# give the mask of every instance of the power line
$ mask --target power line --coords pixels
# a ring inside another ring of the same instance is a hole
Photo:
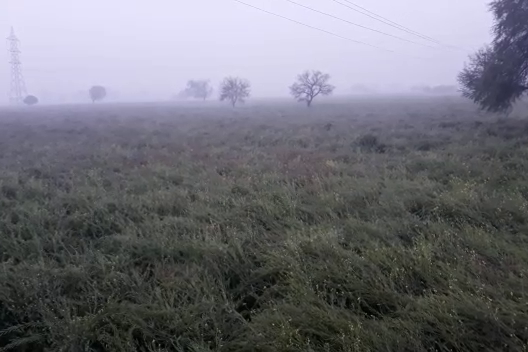
[[[349,0],[342,0],[366,12],[362,12],[346,4],[340,2],[336,0],[331,0],[352,10],[363,14],[374,19],[382,22],[389,25],[397,28],[410,34],[417,36],[421,38],[432,42],[436,44],[444,46],[451,49],[455,49],[464,51],[468,51],[467,49],[456,46],[443,43],[431,37],[421,33],[399,24],[387,18],[377,14],[361,6],[356,4]],[[375,18],[375,16],[379,18]]]
[[[329,31],[313,26],[304,23],[284,16],[277,14],[255,6],[244,2],[239,0],[232,0],[244,5],[266,13],[275,16],[289,21],[300,25],[306,27],[340,38],[349,41],[359,44],[371,47],[388,52],[395,53],[395,51],[380,47],[360,41],[351,39]]]
[[[418,37],[432,42],[436,44],[442,44],[438,40],[408,28],[393,21],[389,19],[375,13],[348,0],[342,0],[351,5],[356,7],[360,9],[360,10],[347,5],[341,2],[336,0],[331,0],[352,10],[360,13],[368,17],[388,25]]]
[[[310,7],[296,2],[292,0],[283,0],[298,6],[299,6],[314,12],[330,17],[357,27],[358,27],[374,32],[390,37],[403,41],[418,45],[427,47],[432,48],[431,46],[410,40],[394,35],[381,31],[365,26],[358,24],[336,16]]]
[[[244,5],[263,12],[272,15],[289,21],[300,25],[309,28],[331,35],[335,37],[339,38],[355,43],[367,46],[374,48],[394,54],[403,56],[419,60],[431,60],[426,58],[405,54],[392,50],[381,47],[345,37],[341,35],[313,26],[304,23],[275,13],[258,7],[244,2],[240,0],[232,0]]]

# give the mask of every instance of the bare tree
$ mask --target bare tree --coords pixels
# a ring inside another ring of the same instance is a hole
[[[185,90],[180,94],[184,97],[189,97],[197,99],[201,99],[205,100],[212,95],[213,90],[210,84],[210,80],[191,80],[187,82],[187,86]]]
[[[220,88],[220,101],[229,100],[234,108],[238,102],[244,103],[246,98],[250,96],[250,84],[247,80],[236,77],[227,77],[222,81]]]
[[[296,83],[289,87],[291,95],[300,102],[305,102],[309,108],[314,98],[320,95],[331,95],[335,87],[329,84],[330,75],[324,74],[320,71],[306,71],[298,76]]]

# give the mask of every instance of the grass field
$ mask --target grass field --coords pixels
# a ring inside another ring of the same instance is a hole
[[[234,109],[215,105],[115,105],[47,107],[0,111],[0,350],[11,351],[446,351],[527,351],[528,339],[528,110],[520,109],[507,119],[478,113],[474,106],[455,98],[387,99],[325,102],[308,109],[294,104],[263,102]]]

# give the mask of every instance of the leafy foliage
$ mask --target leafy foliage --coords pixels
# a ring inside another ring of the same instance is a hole
[[[490,7],[495,19],[495,24],[493,30],[495,35],[494,44],[513,45],[522,50],[519,54],[526,56],[528,51],[528,49],[522,47],[523,44],[526,45],[528,38],[528,24],[526,20],[528,17],[528,2],[525,0],[495,0],[491,2]]]
[[[222,81],[220,88],[220,100],[222,101],[226,100],[230,101],[233,107],[238,103],[244,103],[246,98],[250,96],[250,84],[247,80],[236,77],[227,77]]]
[[[212,95],[213,89],[210,84],[210,81],[206,80],[191,80],[187,82],[187,88],[182,92],[181,97],[188,97],[205,100]]]
[[[24,98],[23,103],[30,106],[33,105],[37,104],[39,101],[37,97],[32,95],[29,95]]]
[[[331,75],[324,74],[320,71],[306,71],[297,77],[297,82],[290,86],[290,92],[292,96],[300,102],[306,102],[307,106],[310,107],[313,99],[320,95],[330,95],[336,87],[328,84]]]
[[[106,88],[102,86],[92,86],[89,91],[90,99],[91,97],[92,102],[100,101],[104,99],[106,97],[107,93]]]
[[[495,36],[492,44],[480,50],[470,58],[470,62],[459,75],[459,82],[462,86],[462,95],[477,103],[484,109],[491,111],[504,111],[510,108],[512,104],[528,91],[528,20],[528,0],[496,0],[491,3],[490,8],[495,18],[494,32]]]

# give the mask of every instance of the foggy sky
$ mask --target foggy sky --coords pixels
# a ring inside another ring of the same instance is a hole
[[[429,48],[408,43],[374,33],[313,13],[282,0],[243,0],[248,3],[349,38],[396,51],[394,54],[343,40],[269,15],[229,0],[93,0],[87,1],[65,0],[0,0],[0,34],[7,38],[11,24],[21,42],[23,69],[29,93],[54,99],[69,99],[76,94],[82,96],[92,84],[106,85],[111,92],[118,92],[121,98],[137,98],[147,93],[146,100],[167,99],[182,89],[188,79],[211,79],[215,87],[225,75],[237,75],[251,80],[253,96],[279,96],[288,94],[288,87],[299,72],[305,69],[318,69],[331,74],[337,93],[344,93],[356,83],[382,87],[406,87],[419,84],[453,84],[469,53],[490,40],[491,15],[487,11],[486,0],[353,0],[353,2],[403,25],[447,44],[466,49]],[[295,0],[300,3],[366,26],[429,45],[434,45],[357,13],[329,0]],[[6,50],[0,50],[0,103],[6,102],[9,79],[8,55]]]

